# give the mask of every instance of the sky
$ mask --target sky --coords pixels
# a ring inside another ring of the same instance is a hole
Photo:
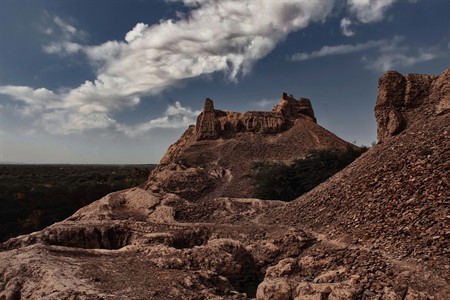
[[[424,73],[437,75],[450,66],[450,0],[180,0],[0,0],[0,163],[62,163],[101,164],[158,163],[170,144],[174,143],[199,114],[207,97],[213,99],[217,109],[236,111],[269,110],[278,102],[282,92],[311,99],[319,124],[347,141],[362,145],[369,145],[376,140],[376,126],[373,110],[377,95],[377,79],[388,70],[396,70],[402,73]]]

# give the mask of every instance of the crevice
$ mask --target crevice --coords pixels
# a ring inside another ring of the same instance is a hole
[[[255,298],[258,286],[264,279],[264,275],[257,266],[255,261],[252,255],[248,252],[239,253],[236,259],[242,265],[240,274],[236,274],[225,276],[229,281],[232,286],[240,293],[246,293],[249,298]]]
[[[193,248],[194,246],[198,246],[205,245],[208,241],[211,233],[208,229],[204,228],[201,228],[193,230],[187,230],[180,233],[175,234],[169,245],[174,248],[179,249]]]
[[[49,232],[46,236],[44,241],[51,245],[63,246],[68,247],[90,249],[103,249],[116,250],[129,245],[132,238],[132,234],[128,229],[115,226],[114,227],[104,228],[58,228]]]
[[[256,298],[256,293],[258,286],[264,279],[264,274],[259,266],[258,266],[252,253],[248,251],[245,247],[241,246],[237,247],[223,245],[221,249],[227,252],[233,256],[233,260],[235,264],[240,266],[240,268],[234,270],[230,273],[226,271],[218,272],[218,274],[226,278],[236,291],[240,293],[246,293],[248,297],[252,298]]]

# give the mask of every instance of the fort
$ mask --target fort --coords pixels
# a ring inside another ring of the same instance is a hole
[[[215,110],[213,101],[209,97],[205,101],[204,110],[198,117],[196,125],[196,130],[197,140],[224,138],[229,138],[240,132],[253,132],[267,134],[274,134],[288,129],[296,119],[303,118],[308,118],[315,123],[316,121],[310,100],[306,98],[295,99],[292,95],[289,96],[283,92],[280,103],[273,107],[272,112],[251,111],[243,113]]]

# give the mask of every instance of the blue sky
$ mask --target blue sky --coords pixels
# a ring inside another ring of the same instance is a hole
[[[373,112],[377,88],[377,80],[385,71],[393,69],[403,72],[438,74],[450,66],[450,1],[446,0],[296,0],[152,0],[97,0],[55,0],[39,1],[1,0],[0,5],[0,162],[47,163],[157,163],[171,143],[175,142],[189,124],[194,123],[206,97],[213,98],[216,108],[236,111],[269,110],[277,103],[282,92],[311,99],[319,124],[348,141],[368,145],[376,139],[376,128]]]

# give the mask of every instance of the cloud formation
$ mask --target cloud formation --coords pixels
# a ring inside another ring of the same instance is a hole
[[[362,56],[361,60],[364,64],[366,68],[378,71],[386,71],[398,67],[407,67],[412,66],[418,63],[435,59],[443,55],[444,51],[441,50],[441,46],[435,46],[424,48],[413,47],[406,45],[404,37],[396,36],[391,39],[372,40],[364,43],[354,44],[347,44],[331,46],[324,46],[318,50],[307,53],[308,52],[295,53],[288,58],[293,61],[303,61],[328,56],[343,55],[360,52],[367,50],[373,50],[372,52]]]
[[[386,10],[397,0],[347,0],[347,3],[349,11],[354,14],[359,21],[363,23],[368,23],[377,22],[383,20]]]
[[[183,107],[180,102],[176,101],[174,105],[169,105],[168,107],[161,117],[153,119],[144,123],[132,126],[117,124],[117,130],[126,134],[133,137],[142,134],[144,134],[152,129],[157,128],[185,128],[191,124],[195,123],[197,117],[202,111],[194,111],[188,107]]]
[[[277,104],[277,100],[275,99],[263,99],[256,102],[255,101],[255,105],[261,108],[262,109],[267,109],[272,107]]]
[[[255,62],[265,56],[282,40],[291,32],[305,27],[312,22],[324,21],[333,8],[333,1],[297,1],[293,0],[277,1],[225,0],[221,1],[205,0],[184,0],[183,3],[192,9],[188,15],[178,20],[163,20],[159,24],[151,25],[140,23],[127,33],[123,41],[110,41],[97,46],[83,45],[75,41],[82,32],[56,16],[53,21],[63,37],[58,41],[44,46],[44,51],[50,54],[67,55],[77,53],[84,53],[96,70],[96,80],[87,81],[76,88],[62,92],[18,86],[0,86],[0,92],[22,102],[24,112],[28,114],[41,114],[40,122],[48,131],[65,134],[96,128],[127,128],[114,119],[114,114],[124,109],[138,105],[142,96],[153,95],[179,83],[183,80],[222,71],[230,80],[237,80],[239,75],[248,73]],[[133,128],[139,131],[156,126],[161,123],[154,120]],[[168,114],[161,117],[169,119],[174,115]],[[186,126],[181,122],[174,122],[180,126]]]
[[[167,112],[160,118],[133,127],[118,123],[114,117],[120,111],[138,106],[142,97],[154,95],[187,79],[222,72],[229,80],[236,81],[241,76],[249,73],[256,62],[267,55],[290,33],[306,27],[313,22],[323,22],[331,12],[335,1],[282,0],[278,1],[262,0],[166,0],[170,2],[182,2],[189,9],[188,13],[152,25],[139,23],[119,41],[112,40],[99,45],[84,45],[87,32],[77,29],[72,23],[57,17],[50,17],[51,23],[43,32],[48,36],[57,37],[56,41],[43,45],[43,51],[49,54],[65,55],[82,54],[90,61],[96,75],[96,80],[86,81],[76,88],[53,91],[43,88],[36,89],[24,86],[0,86],[0,92],[21,103],[22,113],[40,118],[35,121],[51,133],[68,134],[98,128],[113,128],[129,134],[133,131],[144,132],[158,126],[167,126],[166,122],[173,121],[174,126],[185,126],[185,122],[192,119],[191,110],[187,108],[183,110],[181,104],[169,107],[173,111],[173,107],[178,107],[178,114]],[[381,21],[386,10],[395,0],[347,0],[348,10],[362,23]],[[368,44],[332,46],[309,54],[301,53],[293,56],[293,60],[302,60],[329,55],[344,54],[378,46],[376,41]],[[341,24],[343,33],[349,36],[353,34],[349,27],[352,23],[346,17]]]
[[[82,41],[86,38],[87,34],[85,31],[77,29],[76,27],[63,20],[59,16],[51,17],[46,11],[45,14],[46,18],[49,23],[47,27],[43,31],[47,36],[57,37],[57,41],[53,41],[49,43],[44,45],[42,48],[45,53],[51,54],[68,55],[76,53],[82,50],[83,47],[75,41]]]
[[[374,56],[363,56],[362,60],[367,68],[377,71],[386,71],[401,67],[409,67],[422,62],[433,60],[442,56],[445,54],[440,45],[428,47],[413,47],[405,45],[404,38],[396,36],[392,39],[384,41],[378,50],[378,53]]]
[[[303,52],[294,54],[290,56],[290,60],[297,61],[302,61],[322,57],[334,55],[342,55],[362,51],[367,49],[379,47],[385,44],[385,40],[379,40],[375,41],[370,41],[363,43],[353,45],[349,44],[345,44],[332,46],[324,46],[320,49],[309,53]]]
[[[352,25],[352,21],[348,18],[343,18],[340,23],[341,33],[345,36],[350,37],[354,35],[355,35],[355,31],[354,31],[349,27]]]

